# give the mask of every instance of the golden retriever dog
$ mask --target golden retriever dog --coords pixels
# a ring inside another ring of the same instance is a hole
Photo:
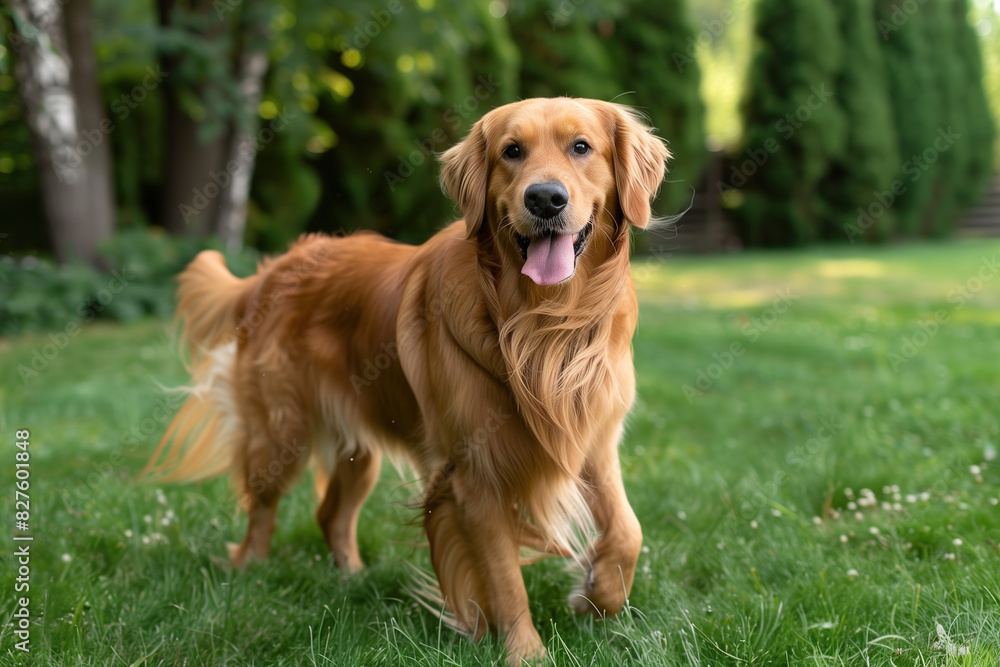
[[[352,572],[362,567],[356,536],[360,508],[377,481],[383,452],[404,456],[425,484],[420,504],[440,597],[454,626],[476,639],[491,631],[504,639],[510,663],[540,658],[545,650],[531,618],[521,567],[525,553],[573,556],[585,571],[569,602],[577,612],[605,616],[621,611],[631,588],[643,534],[623,488],[617,449],[636,389],[631,343],[637,320],[637,302],[629,265],[630,225],[645,228],[670,152],[628,108],[601,101],[559,98],[524,100],[487,112],[460,143],[443,153],[441,183],[465,216],[415,248],[365,232],[340,238],[309,234],[246,280],[231,276],[218,252],[202,252],[179,277],[178,318],[183,321],[182,340],[189,350],[193,387],[151,460],[151,469],[166,479],[196,479],[229,471],[235,476],[248,517],[247,536],[228,553],[235,566],[267,555],[281,497],[311,459],[321,500],[315,516],[339,567]]]

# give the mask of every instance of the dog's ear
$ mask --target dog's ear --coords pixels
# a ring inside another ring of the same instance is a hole
[[[606,104],[613,119],[614,150],[613,154],[615,178],[621,208],[627,221],[644,230],[651,219],[651,201],[656,195],[665,176],[665,161],[672,157],[664,142],[653,134],[651,129],[631,110],[616,104]]]
[[[488,183],[487,145],[483,118],[473,126],[465,138],[458,144],[444,152],[440,157],[442,168],[440,180],[443,189],[461,210],[467,226],[467,236],[471,238],[476,235],[486,216],[486,199]]]

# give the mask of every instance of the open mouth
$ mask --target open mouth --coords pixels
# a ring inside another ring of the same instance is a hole
[[[585,248],[595,224],[595,215],[592,215],[585,227],[574,235],[549,232],[533,237],[524,236],[515,232],[515,237],[525,263],[522,272],[540,286],[557,284],[570,278],[575,271],[576,263]]]

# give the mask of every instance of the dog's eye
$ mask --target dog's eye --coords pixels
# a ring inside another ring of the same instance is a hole
[[[574,144],[573,148],[574,152],[578,154],[583,155],[589,152],[591,148],[587,142],[583,141],[579,141]]]
[[[515,159],[520,157],[521,153],[520,147],[516,144],[512,144],[504,150],[504,156],[510,159]]]

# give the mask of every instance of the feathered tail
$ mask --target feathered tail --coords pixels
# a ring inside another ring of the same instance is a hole
[[[233,392],[233,375],[239,326],[259,275],[240,280],[230,273],[221,254],[215,251],[202,251],[179,276],[177,320],[182,323],[180,342],[182,357],[186,357],[193,385],[175,390],[187,392],[189,396],[174,418],[140,477],[151,476],[160,481],[196,480],[220,474],[229,469],[232,457],[232,445],[242,431]]]

